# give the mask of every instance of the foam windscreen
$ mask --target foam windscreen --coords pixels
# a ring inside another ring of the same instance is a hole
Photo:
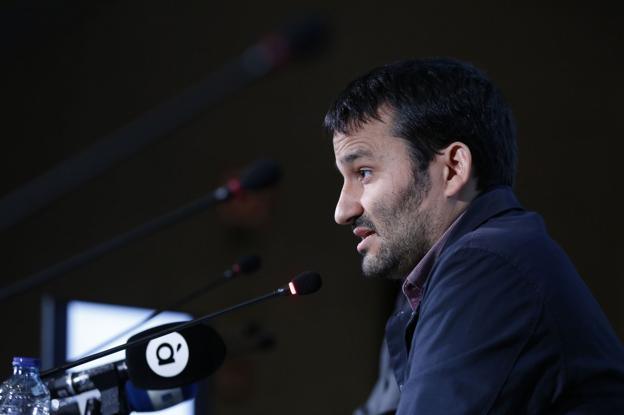
[[[220,335],[212,328],[205,324],[198,324],[154,339],[147,343],[129,348],[126,352],[126,360],[129,378],[136,387],[146,389],[171,389],[191,384],[212,374],[220,367],[225,358],[226,350],[225,345]],[[133,341],[181,323],[167,324],[148,329],[131,337],[128,342]]]

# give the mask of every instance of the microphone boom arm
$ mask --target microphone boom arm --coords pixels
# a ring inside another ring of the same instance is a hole
[[[126,343],[67,363],[57,367],[42,372],[40,377],[47,377],[59,372],[63,371],[120,351],[145,343],[154,339],[176,331],[180,331],[215,318],[227,313],[258,303],[260,303],[272,298],[291,294],[288,288],[283,287],[274,291],[252,299],[218,311],[169,328]]]

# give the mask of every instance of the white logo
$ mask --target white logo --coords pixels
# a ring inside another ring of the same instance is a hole
[[[172,377],[181,373],[185,368],[188,362],[189,356],[189,349],[186,340],[178,332],[174,332],[155,339],[149,342],[146,349],[146,360],[151,370],[158,375],[162,377]]]

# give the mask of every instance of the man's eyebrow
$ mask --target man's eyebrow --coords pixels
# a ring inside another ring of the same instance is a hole
[[[369,157],[370,159],[373,155],[373,154],[370,150],[364,149],[358,149],[354,151],[343,156],[339,161],[343,164],[350,164],[357,160],[357,159],[362,158]]]

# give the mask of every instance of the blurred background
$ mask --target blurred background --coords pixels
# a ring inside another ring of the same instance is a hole
[[[162,1],[5,0],[0,6],[1,95],[4,106],[1,128],[0,200],[149,111],[205,79],[264,36],[297,16],[320,12],[332,26],[326,50],[287,65],[199,113],[196,117],[32,214],[0,230],[0,278],[4,287],[206,194],[258,158],[271,158],[283,165],[284,177],[277,187],[204,212],[104,256],[49,283],[1,303],[0,378],[8,377],[12,355],[40,355],[41,295],[158,309],[220,275],[241,254],[258,254],[264,263],[260,272],[236,280],[178,310],[199,316],[275,289],[303,270],[312,269],[323,275],[324,288],[314,296],[276,300],[228,315],[213,324],[221,333],[239,333],[252,322],[275,334],[275,347],[230,359],[215,377],[216,413],[346,414],[364,400],[376,377],[378,348],[397,287],[392,282],[364,280],[360,275],[356,241],[348,229],[333,224],[333,210],[341,182],[334,165],[331,140],[320,127],[328,105],[349,80],[381,64],[409,57],[450,56],[466,60],[485,70],[504,92],[515,113],[519,129],[520,156],[516,192],[526,208],[542,213],[551,233],[571,257],[619,335],[624,339],[624,277],[620,263],[622,216],[619,204],[622,124],[619,118],[623,91],[622,25],[616,2],[567,2],[564,6],[530,5],[525,2],[441,1],[398,3],[363,1],[238,2]]]

